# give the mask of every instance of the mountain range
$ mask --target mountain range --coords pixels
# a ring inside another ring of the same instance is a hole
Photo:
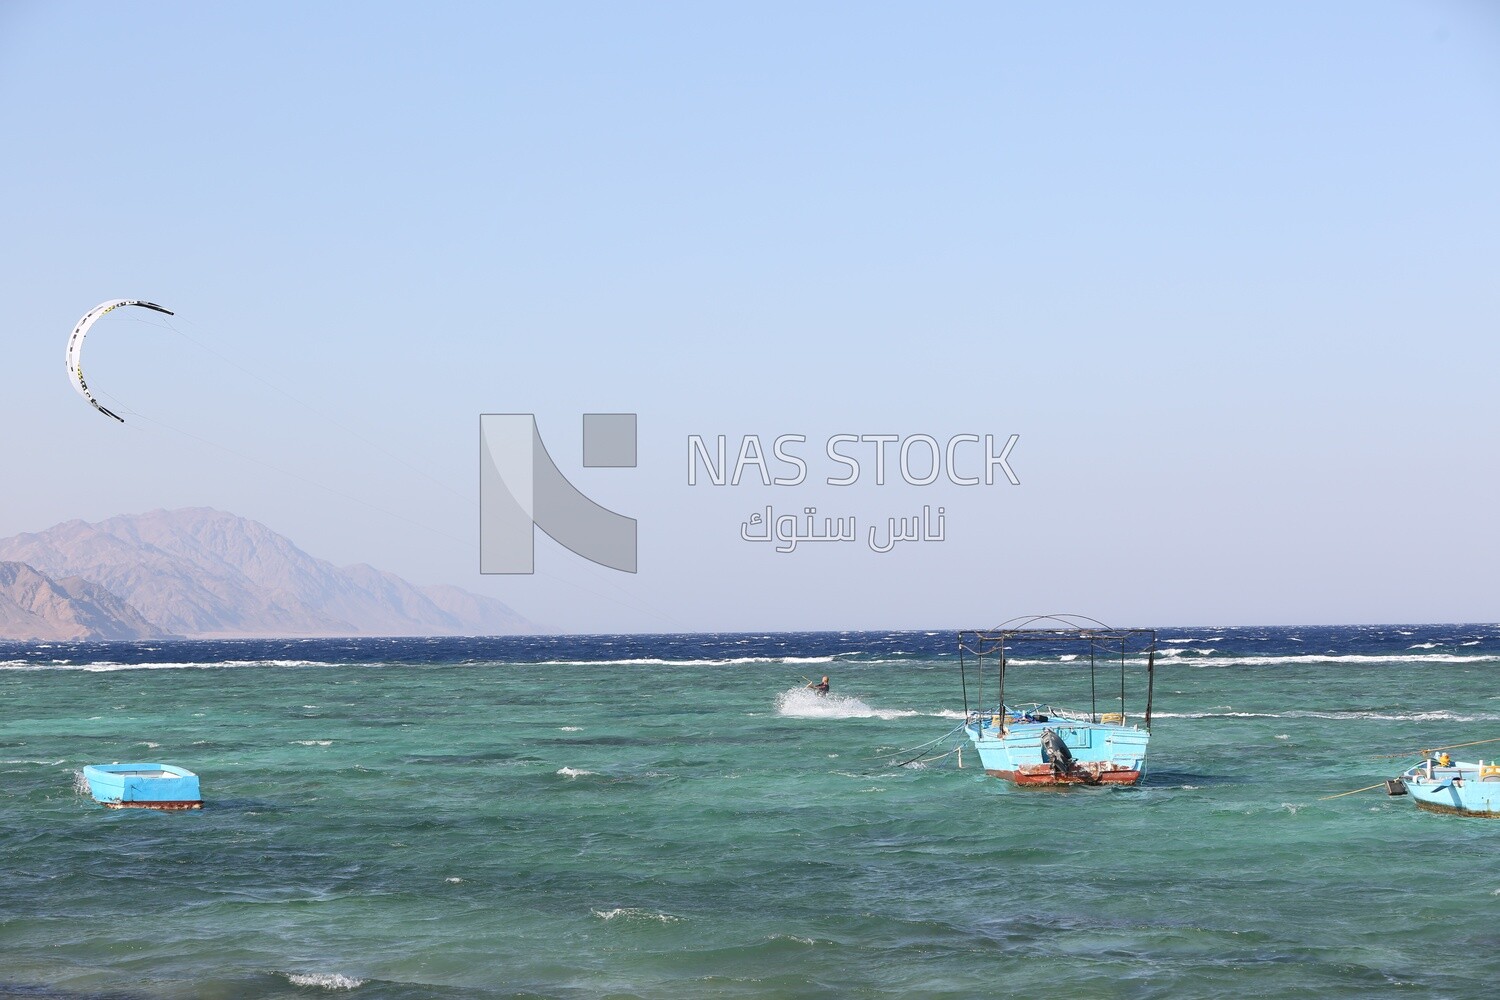
[[[205,637],[513,634],[534,630],[530,623],[501,602],[451,586],[418,586],[366,564],[340,567],[311,556],[261,523],[207,507],[118,516],[93,524],[74,519],[43,531],[0,539],[0,638],[26,640],[85,640]]]

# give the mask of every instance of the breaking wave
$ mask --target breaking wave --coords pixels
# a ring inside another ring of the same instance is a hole
[[[335,667],[349,665],[324,661],[279,659],[247,660],[125,663],[113,661],[103,661],[76,663],[69,661],[36,662],[17,660],[0,661],[0,670],[35,671],[54,671],[112,672],[141,670],[242,668],[247,667]],[[377,666],[382,664],[360,664],[370,666]]]
[[[331,990],[349,990],[357,988],[364,984],[365,980],[341,974],[331,973],[283,973],[290,984],[301,987],[314,987]]]
[[[1364,710],[1294,710],[1280,713],[1223,711],[1219,712],[1191,712],[1185,713],[1153,712],[1153,718],[1194,719],[1250,718],[1263,719],[1291,719],[1306,718],[1337,721],[1341,720],[1423,722],[1487,722],[1500,721],[1500,713],[1458,713],[1446,710],[1419,712],[1388,712]]]
[[[1495,656],[1448,654],[1343,654],[1328,653],[1275,656],[1228,656],[1199,660],[1180,658],[1173,661],[1174,665],[1249,666],[1309,665],[1314,664],[1349,665],[1410,664],[1414,665],[1435,664],[1457,664],[1494,662]]]
[[[1353,666],[1395,664],[1405,664],[1415,666],[1496,662],[1496,655],[1441,653],[1354,654],[1337,653],[1270,655],[1221,655],[1210,649],[1174,648],[1157,651],[1157,667],[1209,666],[1214,667],[1324,665],[1334,666],[1349,665]],[[1056,666],[1061,660],[1077,666],[1080,661],[1061,659],[1007,659],[1008,665],[1014,667]],[[1132,667],[1144,667],[1147,661],[1142,657],[1127,657],[1126,664]],[[1108,661],[1118,666],[1118,657]]]
[[[542,666],[616,665],[625,666],[639,665],[684,667],[701,666],[730,666],[750,664],[816,664],[833,662],[836,657],[829,655],[808,657],[786,656],[762,656],[696,659],[635,658],[615,659],[600,659],[590,658],[540,661],[529,665]]]
[[[647,921],[663,923],[673,923],[680,922],[682,918],[670,914],[654,912],[643,908],[627,907],[621,907],[608,910],[591,909],[592,915],[606,921],[621,919],[628,921]]]

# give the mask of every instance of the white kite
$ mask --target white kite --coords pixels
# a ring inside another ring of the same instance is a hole
[[[90,392],[81,368],[81,355],[83,342],[91,326],[106,313],[123,306],[136,306],[150,309],[169,315],[174,315],[172,311],[148,301],[117,299],[100,304],[83,316],[73,331],[67,346],[67,363],[69,378],[83,397],[100,412],[123,423],[123,419],[99,403]]]

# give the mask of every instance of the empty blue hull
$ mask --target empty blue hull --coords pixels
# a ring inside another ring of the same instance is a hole
[[[86,766],[83,771],[90,793],[95,800],[111,808],[147,808],[169,810],[202,808],[198,775],[181,767],[152,763],[116,763]]]

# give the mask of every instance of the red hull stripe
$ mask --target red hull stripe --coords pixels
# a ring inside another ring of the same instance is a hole
[[[1032,787],[1055,787],[1090,784],[1079,777],[1070,775],[1058,775],[1052,772],[1037,774],[987,769],[985,774],[1010,781],[1019,786]],[[1124,769],[1104,772],[1098,775],[1098,783],[1116,785],[1134,785],[1141,779],[1141,771]]]

